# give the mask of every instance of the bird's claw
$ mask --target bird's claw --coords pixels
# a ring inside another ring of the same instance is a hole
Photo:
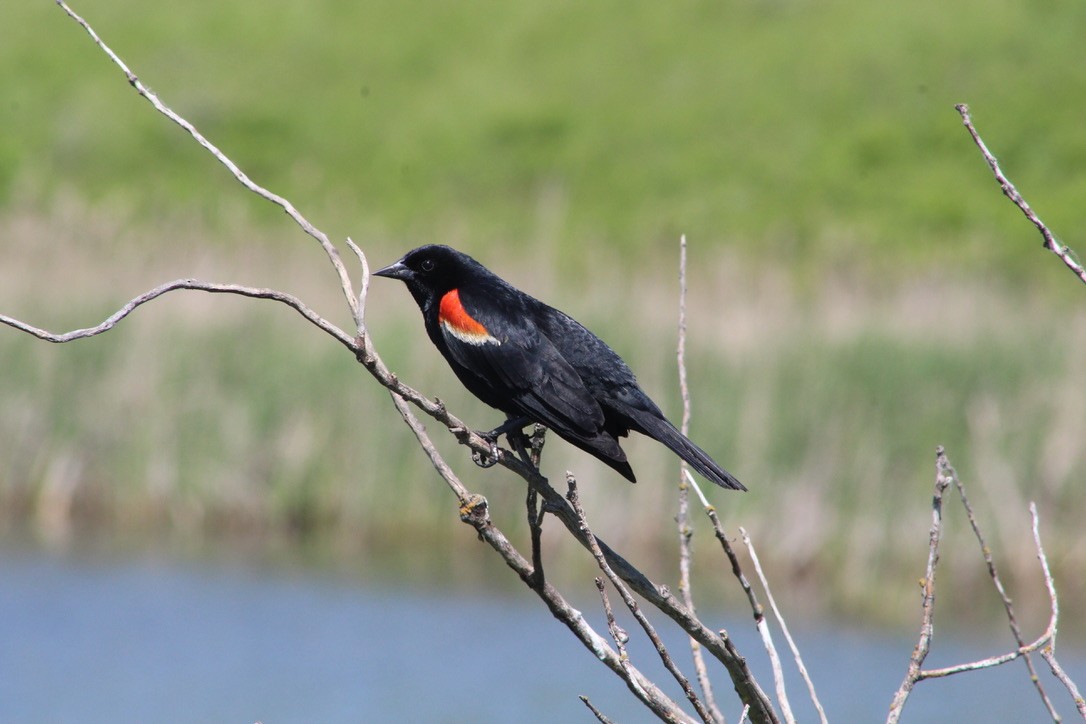
[[[500,461],[501,455],[500,449],[496,441],[497,440],[485,438],[490,446],[488,454],[477,450],[472,452],[472,460],[478,466],[485,469],[492,467]]]

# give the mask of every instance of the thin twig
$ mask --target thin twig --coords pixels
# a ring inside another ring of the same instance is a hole
[[[757,629],[762,635],[763,645],[772,651],[771,656],[775,656],[775,651],[771,636],[766,627],[764,609],[758,601],[757,596],[742,570],[741,564],[716,512],[715,507],[710,504],[691,473],[684,467],[682,472],[688,486],[696,492],[713,527],[715,535],[730,563],[733,573],[747,597],[751,607]],[[721,638],[726,642],[731,641],[725,631],[721,631]],[[754,712],[760,719],[762,712]],[[745,698],[743,703],[749,703]]]
[[[1076,707],[1081,717],[1086,721],[1086,701],[1075,683],[1066,672],[1055,658],[1055,655],[1051,648],[1046,647],[1041,649],[1040,654],[1049,665],[1050,669],[1055,677],[1067,688],[1072,697]]]
[[[576,481],[572,473],[567,472],[568,499],[578,518],[582,532],[589,542],[589,547],[598,565],[619,593],[628,608],[653,644],[664,666],[680,685],[701,719],[708,724],[712,724],[713,720],[685,675],[679,670],[652,624],[647,619],[627,587],[614,572],[608,563],[594,535],[590,529],[583,509],[580,505]]]
[[[790,724],[794,724],[796,720],[791,708],[786,689],[782,666],[762,607],[758,604],[755,609],[755,616],[756,628],[760,635],[769,658],[778,700],[780,704],[782,717]],[[749,551],[750,547],[749,539],[741,527],[740,529]]]
[[[708,501],[702,493],[691,473],[686,469],[685,474],[688,485],[697,492],[714,529],[714,534],[728,559],[733,573],[748,599],[756,624],[760,624],[764,619],[764,610],[743,571],[738,557],[720,521],[715,509]]]
[[[689,475],[686,461],[680,461],[680,472],[678,484],[678,508],[676,519],[679,538],[679,590],[685,605],[692,613],[696,611],[693,599],[691,569],[693,527],[689,515],[689,487],[686,480]],[[677,355],[678,378],[682,402],[682,415],[680,429],[683,435],[688,435],[691,416],[691,407],[685,357],[686,337],[687,250],[686,235],[681,235],[680,241],[679,284],[679,307]],[[694,638],[688,638],[696,676],[707,707],[714,721],[723,723],[724,717],[716,702],[701,646]]]
[[[282,303],[294,309],[310,322],[327,333],[353,352],[356,351],[355,339],[316,313],[296,297],[287,293],[271,289],[250,287],[242,285],[205,282],[194,279],[178,279],[163,284],[145,292],[132,299],[98,325],[62,333],[51,332],[0,313],[0,322],[44,340],[58,344],[95,336],[108,331],[142,305],[174,290],[193,290],[215,293],[233,294],[254,298],[268,299]]]
[[[361,275],[356,306],[357,311],[356,318],[357,333],[364,336],[366,332],[365,323],[365,310],[371,276],[367,257],[349,236],[345,238],[347,246],[355,255],[361,267]]]
[[[628,669],[631,665],[626,645],[629,639],[628,633],[619,626],[616,619],[602,578],[596,576],[595,582],[605,614],[608,630],[615,644],[619,654],[620,660],[624,667]]]
[[[684,476],[688,484],[699,496],[714,530],[714,534],[728,559],[733,573],[747,597],[756,621],[764,614],[761,604],[757,601],[757,596],[742,570],[741,564],[717,514],[715,509],[701,492],[696,481],[688,470],[684,470]]]
[[[1086,284],[1086,268],[1076,260],[1074,253],[1067,247],[1061,244],[1050,230],[1041,220],[1002,171],[997,160],[989,150],[972,123],[968,106],[963,103],[955,106],[974,142],[978,147],[1000,186],[1002,191],[1022,212],[1026,217],[1040,232],[1044,240],[1044,247],[1058,256],[1070,270]]]
[[[896,724],[899,720],[904,706],[909,695],[920,678],[923,663],[930,649],[931,640],[934,633],[935,575],[939,559],[939,547],[942,531],[942,509],[943,493],[951,481],[946,472],[948,465],[944,448],[940,445],[937,449],[936,477],[932,502],[932,524],[929,535],[929,550],[925,577],[921,582],[923,594],[922,601],[922,619],[919,640],[913,651],[906,675],[891,704],[887,724]]]
[[[607,717],[596,707],[592,703],[587,696],[582,695],[578,697],[589,709],[601,724],[613,724],[611,720]]]
[[[1049,568],[1047,558],[1044,552],[1039,532],[1039,519],[1035,502],[1030,502],[1030,509],[1032,520],[1032,531],[1039,561],[1041,565],[1046,587],[1050,600],[1050,623],[1051,639],[1046,647],[1041,649],[1041,654],[1048,664],[1052,672],[1067,689],[1074,701],[1077,710],[1082,718],[1086,721],[1086,701],[1075,683],[1059,664],[1055,657],[1056,639],[1056,629],[1059,613],[1059,606],[1054,579]]]
[[[187,132],[230,171],[232,175],[250,191],[279,206],[308,234],[319,242],[339,276],[341,286],[357,328],[362,326],[357,300],[353,291],[348,272],[340,257],[339,252],[324,233],[312,224],[286,199],[253,182],[235,163],[196,129],[194,125],[176,113],[158,98],[155,93],[146,87],[117,54],[104,42],[84,19],[73,11],[63,0],[55,0],[57,5],[86,31],[96,44],[124,73],[129,84],[158,111]]]
[[[992,582],[1004,606],[1009,626],[1017,646],[1021,649],[1026,646],[1015,612],[1012,601],[1006,592],[994,561],[991,551],[983,534],[967,496],[964,485],[953,466],[948,465],[947,470],[954,482],[971,527],[978,542]],[[1030,655],[1026,653],[1024,660],[1032,681],[1042,701],[1053,721],[1060,721],[1060,717],[1047,694],[1039,677]]]
[[[744,527],[740,527],[739,532],[750,556],[756,572],[771,608],[779,624],[791,651],[799,672],[804,681],[822,724],[827,724],[827,718],[816,692],[813,682],[810,677],[799,650],[792,637],[786,622],[777,605],[751,539]],[[784,697],[783,682],[779,696]],[[786,706],[782,702],[782,709]],[[775,651],[771,656],[775,656]]]

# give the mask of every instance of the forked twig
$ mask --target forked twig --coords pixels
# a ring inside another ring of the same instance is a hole
[[[726,533],[715,509],[709,502],[688,469],[683,468],[682,472],[688,485],[698,496],[713,527],[715,535],[731,565],[732,572],[748,599],[760,637],[770,659],[776,691],[781,704],[782,715],[787,723],[795,721],[787,696],[783,673],[773,639],[766,620],[764,609],[743,570],[738,557]]]
[[[601,599],[601,603],[603,607],[608,630],[619,654],[620,660],[627,670],[631,665],[626,645],[629,639],[628,633],[618,625],[602,578],[596,577],[594,581]]]
[[[911,658],[906,676],[891,705],[888,723],[898,722],[905,703],[916,683],[928,679],[945,677],[969,671],[976,671],[1004,664],[1038,651],[1051,665],[1055,659],[1055,645],[1059,613],[1058,598],[1039,532],[1039,518],[1035,504],[1030,504],[1033,538],[1050,602],[1050,618],[1046,630],[1035,640],[1028,644],[1020,643],[1016,649],[1005,654],[965,663],[936,669],[923,669],[922,664],[929,650],[934,633],[934,604],[935,600],[934,575],[939,556],[939,545],[942,529],[942,494],[952,481],[956,481],[956,474],[947,459],[944,448],[940,446],[937,450],[937,470],[935,492],[933,500],[933,521],[929,544],[928,568],[925,579],[921,581],[923,588],[923,612],[920,638]],[[1076,687],[1069,677],[1056,675],[1074,698],[1080,713],[1086,719],[1086,708]],[[1059,717],[1042,689],[1038,687],[1051,716],[1058,722]],[[994,564],[990,564],[990,571],[994,571]]]
[[[361,275],[358,295],[355,308],[355,319],[358,335],[365,336],[365,310],[371,278],[369,266],[367,258],[363,251],[359,248],[349,235],[345,240],[348,247],[355,255],[361,267]]]
[[[583,534],[589,540],[589,548],[596,560],[598,565],[619,593],[627,607],[653,644],[664,666],[680,685],[701,719],[708,724],[711,724],[713,720],[686,677],[674,663],[670,653],[626,586],[610,566],[594,535],[590,529],[583,509],[580,505],[576,481],[572,473],[567,472],[568,499],[576,514]],[[603,595],[602,581],[598,585]],[[613,621],[613,615],[609,615],[609,621]]]
[[[954,482],[971,527],[976,538],[993,584],[1003,604],[1011,632],[1019,649],[1026,647],[1011,599],[1006,592],[989,547],[966,494],[965,488],[954,467],[948,464],[947,471]],[[1049,698],[1039,677],[1030,655],[1026,654],[1024,658],[1030,677],[1042,701],[1053,721],[1059,721],[1060,717]],[[1030,510],[1035,513],[1035,507]]]
[[[1058,622],[1059,610],[1054,584],[1040,538],[1038,527],[1039,523],[1035,504],[1031,503],[1030,508],[1033,524],[1034,542],[1041,565],[1051,605],[1049,624],[1047,628],[1034,642],[1024,645],[1009,653],[980,660],[937,669],[920,670],[918,680],[943,677],[967,671],[973,671],[998,666],[1043,649],[1054,650]]]
[[[939,545],[942,533],[942,517],[943,495],[951,480],[946,474],[947,462],[944,449],[940,446],[937,451],[936,475],[932,505],[932,524],[929,534],[929,550],[925,577],[921,580],[922,594],[922,617],[919,640],[913,651],[905,678],[895,695],[891,704],[887,724],[895,724],[900,718],[904,705],[916,682],[920,680],[923,662],[928,654],[934,630],[935,575],[939,559]]]

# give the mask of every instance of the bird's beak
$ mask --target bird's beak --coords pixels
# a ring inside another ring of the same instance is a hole
[[[405,280],[411,277],[413,274],[412,270],[408,267],[401,260],[376,271],[372,273],[375,275],[389,278]]]

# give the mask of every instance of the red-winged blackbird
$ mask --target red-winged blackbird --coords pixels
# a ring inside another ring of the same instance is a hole
[[[487,404],[506,413],[510,420],[491,434],[521,429],[530,422],[541,423],[564,439],[590,453],[635,483],[634,473],[616,439],[634,430],[660,441],[709,480],[725,488],[745,490],[745,486],[675,428],[639,386],[630,368],[609,346],[571,317],[516,289],[470,257],[447,246],[429,245],[409,251],[403,258],[374,274],[404,281],[421,310],[428,335],[467,389]]]

